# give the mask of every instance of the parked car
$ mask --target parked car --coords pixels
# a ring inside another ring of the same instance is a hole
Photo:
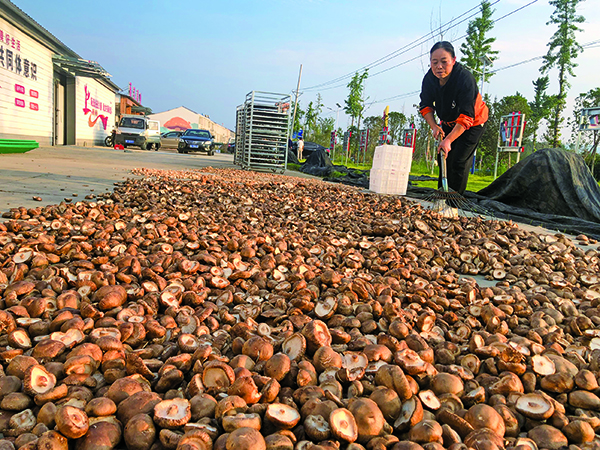
[[[235,140],[230,140],[227,146],[227,152],[231,154],[234,154],[235,152]]]
[[[178,150],[179,153],[186,153],[200,151],[205,152],[209,155],[214,155],[215,151],[213,138],[211,134],[208,130],[196,129],[188,129],[179,137]]]
[[[160,130],[160,121],[151,120],[147,117],[138,115],[123,115],[120,120],[117,128],[115,131],[115,145],[123,145],[123,147],[134,146],[138,146],[143,150],[152,149],[157,150],[161,147]]]
[[[181,131],[170,131],[162,134],[161,137],[161,143],[162,147],[167,148],[172,148],[177,149],[179,144],[179,138],[183,132]]]

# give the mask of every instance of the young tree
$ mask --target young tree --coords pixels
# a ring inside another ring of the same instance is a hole
[[[534,100],[528,103],[532,113],[527,118],[527,126],[531,131],[532,150],[535,151],[536,147],[539,127],[542,120],[548,120],[551,112],[556,102],[556,97],[547,94],[547,90],[549,83],[549,76],[543,76],[532,82],[534,86]]]
[[[360,119],[365,108],[364,87],[364,83],[368,76],[368,69],[367,69],[360,75],[357,71],[347,86],[349,89],[348,97],[345,102],[344,112],[351,117],[351,127],[354,127],[355,120],[358,120],[360,127]]]
[[[305,113],[305,117],[304,134],[306,140],[309,136],[313,136],[317,128],[318,120],[323,108],[322,99],[321,95],[317,93],[317,98],[315,102],[311,101],[308,105]]]
[[[397,144],[399,142],[401,131],[405,127],[407,120],[406,116],[402,112],[391,111],[388,115],[388,122],[389,132],[392,138],[392,142]]]
[[[461,50],[464,55],[460,61],[470,68],[479,85],[483,71],[483,57],[486,56],[492,61],[496,60],[499,52],[491,48],[496,39],[486,35],[494,28],[494,23],[491,18],[494,12],[488,0],[481,1],[481,16],[469,22],[467,33],[466,40],[461,46]],[[492,65],[486,65],[485,76],[485,82],[494,74],[490,73]]]
[[[292,134],[298,131],[302,128],[302,118],[304,117],[305,113],[301,108],[300,106],[300,102],[298,100],[297,105],[297,107],[296,114],[292,130]]]
[[[552,114],[550,133],[552,147],[557,148],[560,144],[560,128],[562,121],[561,115],[566,105],[566,94],[570,85],[568,81],[568,76],[575,77],[574,70],[577,65],[574,61],[582,50],[576,39],[575,32],[582,30],[576,25],[585,21],[584,17],[576,14],[577,6],[584,0],[548,0],[555,9],[547,25],[556,24],[558,28],[548,44],[548,51],[544,58],[544,62],[540,70],[544,74],[554,67],[558,69],[558,76],[559,90]]]

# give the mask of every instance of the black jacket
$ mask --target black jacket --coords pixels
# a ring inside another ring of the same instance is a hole
[[[463,65],[457,62],[454,66],[448,80],[444,86],[440,85],[439,80],[430,69],[423,78],[421,94],[420,111],[423,115],[433,110],[440,120],[449,124],[458,122],[466,128],[484,123],[488,117],[488,110],[479,93],[475,78]]]

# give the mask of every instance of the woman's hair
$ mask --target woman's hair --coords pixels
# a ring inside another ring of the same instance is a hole
[[[437,49],[442,49],[448,52],[454,59],[455,55],[455,51],[453,46],[450,42],[446,41],[441,41],[434,44],[430,51],[430,55],[432,55],[434,51],[439,50]]]

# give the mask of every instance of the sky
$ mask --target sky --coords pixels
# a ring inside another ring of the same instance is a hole
[[[372,69],[364,87],[368,108],[365,115],[381,115],[386,106],[409,115],[415,113],[421,81],[428,67],[428,50],[441,36],[455,45],[459,61],[468,22],[476,17],[479,0],[220,0],[134,0],[12,0],[16,5],[83,58],[96,61],[112,75],[112,82],[125,89],[130,82],[142,93],[142,103],[157,113],[184,105],[234,130],[236,108],[252,90],[292,95],[296,88],[301,64],[300,103],[303,108],[321,93],[325,116],[336,117],[336,102],[344,106],[349,78],[331,83],[391,54],[396,56]],[[488,36],[497,38],[492,48],[500,52],[492,70],[500,69],[543,55],[556,26],[547,24],[553,11],[547,0],[492,0],[496,24]],[[540,76],[541,59],[498,71],[484,87],[484,92],[498,99],[518,92],[531,100],[533,96],[533,81]],[[568,114],[572,114],[574,99],[579,94],[600,86],[598,73],[600,46],[590,45],[577,59],[578,63],[568,96]],[[580,45],[600,40],[600,0],[584,0],[577,9],[586,19],[576,36]],[[551,69],[549,94],[558,92],[557,70]],[[340,111],[337,126],[345,127],[350,120]]]

